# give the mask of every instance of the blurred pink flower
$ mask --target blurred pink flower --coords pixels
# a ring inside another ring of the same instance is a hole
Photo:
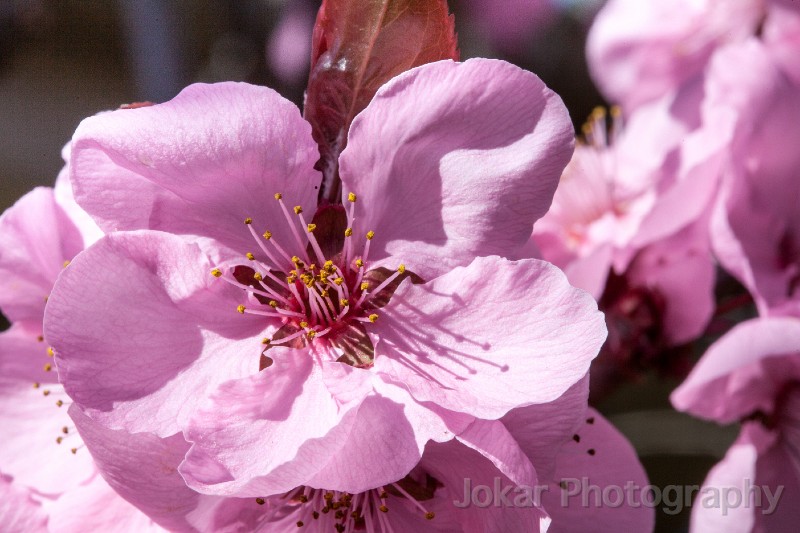
[[[66,412],[70,400],[58,382],[49,350],[42,335],[42,322],[45,302],[57,277],[73,257],[100,236],[100,230],[74,202],[65,168],[60,175],[55,189],[40,187],[27,194],[0,217],[0,307],[12,323],[11,329],[0,334],[0,421],[4,428],[3,445],[0,449],[0,465],[4,506],[0,511],[4,531],[57,531],[64,532],[122,528],[141,531],[161,531],[148,518],[118,496],[101,477],[90,455],[83,448],[81,440]]]
[[[722,461],[713,468],[705,482],[705,487],[737,488],[750,499],[754,496],[745,488],[767,485],[772,494],[779,494],[777,506],[773,508],[764,497],[722,511],[719,507],[695,506],[692,515],[692,529],[698,531],[792,531],[800,519],[800,508],[795,504],[800,498],[800,464],[798,458],[800,395],[800,319],[793,317],[756,318],[738,325],[712,345],[686,380],[672,395],[672,403],[679,410],[722,423],[742,422],[742,428],[739,437]]]
[[[61,277],[47,307],[46,328],[68,393],[89,417],[111,429],[153,433],[163,438],[183,432],[192,445],[179,469],[190,487],[206,493],[266,497],[306,485],[356,493],[403,477],[418,463],[426,443],[448,441],[474,423],[499,418],[515,407],[551,402],[583,376],[606,335],[601,315],[587,294],[570,287],[561,272],[545,262],[521,258],[534,221],[548,209],[558,177],[572,150],[572,128],[562,103],[537,77],[501,61],[473,60],[463,63],[441,62],[414,69],[387,83],[353,123],[340,166],[347,208],[323,205],[313,218],[319,175],[312,169],[318,151],[296,108],[271,90],[240,84],[189,87],[168,104],[87,118],[76,132],[71,163],[77,200],[106,229],[145,230],[108,236],[78,258]]]

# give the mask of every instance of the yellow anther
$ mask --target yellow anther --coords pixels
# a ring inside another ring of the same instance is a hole
[[[295,214],[299,214],[303,212],[302,206],[297,205],[299,206],[294,206],[294,208],[293,209]]]
[[[343,284],[344,280],[342,277],[335,278],[333,282],[338,286],[340,286]]]
[[[222,276],[222,272],[219,268],[215,268],[211,270],[211,274],[215,277],[218,278]]]
[[[359,268],[363,267],[364,264],[362,258],[361,260],[360,258],[355,261],[356,266]]]
[[[296,282],[297,278],[296,275],[291,275],[286,278],[287,283],[291,284]]]
[[[329,295],[329,291],[325,289],[324,289],[320,292],[320,296],[324,298],[327,298]]]
[[[309,339],[313,339],[316,335],[316,332],[313,330],[311,330],[307,332],[307,336]]]
[[[404,264],[400,264],[397,269],[397,271],[401,274],[403,274],[404,273],[406,268]]]
[[[255,258],[253,254],[249,252],[246,254],[247,259],[252,261],[256,259]]]
[[[270,240],[272,236],[272,233],[269,231],[265,231],[262,236],[267,240]]]
[[[237,311],[243,315],[246,309],[247,308],[243,305],[240,305],[238,306],[237,307]]]
[[[52,364],[48,363],[47,362],[44,366],[44,371],[49,372],[52,370]]]
[[[57,444],[61,444],[63,441],[63,437],[60,437],[60,436],[56,438],[56,442]]]
[[[51,391],[49,390],[44,390],[43,393],[44,396],[49,396],[49,395]]]
[[[604,107],[600,106],[596,106],[592,111],[591,116],[593,118],[604,118],[606,115],[606,110]]]
[[[365,281],[361,283],[360,288],[363,291],[368,289],[369,287],[369,283]]]
[[[36,389],[40,388],[40,383],[36,382],[33,383],[33,388]]]
[[[274,197],[277,200],[281,200],[282,198],[282,194],[280,193],[276,193],[275,192]]]
[[[265,345],[269,345],[271,343],[271,339],[266,337],[262,339],[261,344]]]
[[[56,403],[57,407],[62,407],[63,405],[63,401],[58,399]]]
[[[37,336],[36,340],[38,341],[36,342],[42,342],[44,341],[44,337],[42,335],[38,335],[40,336]]]
[[[343,298],[344,299],[340,299],[340,306],[342,307],[346,307],[349,305],[349,301],[348,300]]]
[[[266,499],[258,497],[260,498],[256,498],[256,503],[259,505],[263,505],[265,504],[265,500]]]
[[[62,265],[63,268],[65,268],[70,265],[70,260],[65,260]]]
[[[291,261],[296,265],[299,263],[301,263],[301,259],[298,256],[294,255],[296,256],[292,256]]]
[[[50,357],[54,357],[54,351],[52,347],[48,347],[46,351],[49,358]]]
[[[263,276],[259,272],[255,272],[253,278],[257,281],[261,281],[263,280]]]
[[[69,428],[65,426],[66,427],[62,427],[62,433],[64,434],[68,434],[69,432]]]
[[[373,313],[368,316],[368,318],[371,323],[375,323],[377,320],[379,316],[378,315]]]
[[[616,105],[615,105],[610,108],[610,115],[614,118],[620,117],[622,115],[622,111],[620,107]]]
[[[248,217],[244,219],[244,223],[247,225],[253,224],[252,223],[252,218]]]
[[[78,451],[77,448],[71,448],[70,450],[73,455],[75,455],[77,452]]]
[[[348,194],[348,201],[352,202],[350,203],[356,202],[357,198],[356,194],[351,192],[349,193]]]
[[[308,328],[309,325],[308,322],[302,321],[300,323],[300,327],[304,329]]]
[[[381,505],[380,507],[379,505],[379,510],[384,513],[388,513],[389,508],[385,505]]]
[[[327,260],[323,265],[323,269],[328,271],[333,270],[333,263],[331,260]]]
[[[367,240],[372,240],[372,239],[374,236],[374,231],[371,230],[367,232],[366,236]]]
[[[290,275],[296,277],[299,275],[297,270],[293,269],[289,271],[289,273]]]
[[[307,230],[310,234],[311,233],[316,229],[317,225],[312,223],[308,224],[307,225]]]
[[[353,232],[352,228],[348,228],[344,231],[344,235],[347,237],[351,237],[353,233]]]
[[[274,308],[277,308],[278,306],[278,302],[275,300],[270,300],[268,304],[270,306]]]
[[[425,518],[428,520],[433,520],[435,517],[435,513],[430,511],[425,513]]]
[[[312,271],[316,270],[317,267],[316,264],[312,263],[311,264],[307,266],[307,270]]]

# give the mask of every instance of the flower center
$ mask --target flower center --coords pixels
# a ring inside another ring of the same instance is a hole
[[[427,509],[421,502],[432,498],[439,482],[427,475],[424,484],[416,481],[408,476],[402,480],[383,487],[355,494],[344,492],[300,487],[283,495],[266,498],[256,498],[258,505],[270,505],[265,520],[276,525],[288,526],[294,524],[298,529],[313,523],[321,530],[329,530],[341,533],[359,531],[370,533],[391,533],[395,531],[391,524],[390,509],[394,507],[391,501],[397,502],[413,512],[419,512],[426,520],[434,520],[435,513]]]
[[[246,253],[248,265],[237,265],[231,268],[213,268],[212,275],[244,290],[249,294],[248,304],[236,307],[238,313],[265,316],[282,324],[273,335],[262,340],[264,347],[260,365],[262,369],[273,363],[264,353],[275,345],[296,348],[310,347],[317,358],[327,357],[359,367],[367,367],[372,364],[374,352],[364,327],[379,320],[377,310],[385,304],[408,273],[402,263],[393,272],[383,268],[369,269],[369,248],[375,232],[367,230],[362,241],[358,242],[353,229],[356,194],[349,193],[343,243],[326,256],[322,246],[329,243],[317,240],[316,231],[331,230],[306,221],[301,205],[288,209],[281,193],[275,193],[275,198],[291,231],[293,243],[279,243],[269,228],[259,235],[251,217],[244,221],[258,246],[259,256],[251,252]]]

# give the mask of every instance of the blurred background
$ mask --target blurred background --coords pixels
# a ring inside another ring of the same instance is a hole
[[[60,153],[82,118],[126,103],[167,101],[189,83],[237,80],[270,86],[301,106],[310,53],[310,35],[319,0],[0,0],[0,212],[35,185],[52,185],[62,164]],[[450,10],[454,12],[462,57],[501,57],[536,73],[563,98],[577,127],[581,124],[595,106],[605,104],[588,76],[583,52],[587,30],[602,0],[511,0],[489,4],[479,0],[449,0]],[[640,382],[623,386],[597,406],[632,440],[654,485],[701,484],[709,468],[721,457],[736,435],[737,428],[720,428],[672,411],[667,396],[679,382],[647,375]],[[657,512],[657,531],[686,531],[689,511],[673,514]]]

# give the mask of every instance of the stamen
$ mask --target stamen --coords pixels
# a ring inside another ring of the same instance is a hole
[[[300,249],[304,255],[306,262],[310,262],[307,255],[305,251],[305,245],[302,240],[299,231],[282,199],[276,196],[277,199],[294,236],[297,244]],[[295,213],[298,214],[303,211],[300,206],[295,206]],[[299,207],[300,211],[296,211]]]
[[[307,228],[307,238],[313,249],[317,259],[321,265],[325,261],[325,257],[313,233],[317,226],[312,223],[307,223],[302,213],[302,209],[299,205],[295,208],[295,212],[298,216],[301,223],[303,225]]]

